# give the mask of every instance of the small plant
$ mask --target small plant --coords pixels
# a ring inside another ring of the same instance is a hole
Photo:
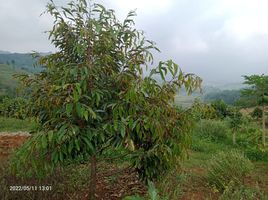
[[[255,161],[268,161],[268,149],[266,148],[263,149],[258,147],[253,147],[246,149],[245,154],[250,160]]]
[[[23,97],[13,98],[6,97],[1,99],[0,100],[0,116],[9,117],[20,119],[25,119],[27,115],[26,106],[27,102],[28,103],[26,99],[22,98]]]
[[[243,182],[243,177],[249,173],[253,168],[253,165],[248,158],[247,158],[240,152],[236,150],[233,150],[229,152],[220,152],[215,155],[209,160],[208,165],[208,180],[210,184],[216,187],[219,191],[223,192],[232,181],[236,184]]]
[[[243,121],[242,115],[237,108],[232,107],[232,108],[228,109],[230,110],[229,125],[232,131],[232,135],[233,145],[236,145],[237,141],[236,143],[236,135],[237,133],[240,129],[242,125]]]
[[[211,101],[211,105],[215,110],[218,118],[222,119],[228,116],[229,112],[228,110],[228,106],[222,99],[218,99],[216,100],[212,102]]]
[[[206,120],[201,120],[197,126],[196,125],[195,132],[193,132],[201,138],[206,139],[208,139],[214,141],[221,141],[226,139],[227,137],[229,128],[228,127],[225,123],[220,121]]]
[[[142,197],[138,195],[130,196],[124,198],[123,200],[168,200],[164,198],[161,198],[153,182],[149,182],[148,187],[148,192],[145,197]]]
[[[250,200],[254,200],[258,199],[259,200],[263,200],[267,199],[267,196],[261,192],[259,188],[249,188],[243,185],[235,185],[232,181],[225,190],[223,194],[220,196],[219,200],[245,200],[243,199]]]
[[[169,200],[176,200],[181,198],[183,194],[183,187],[186,185],[189,178],[189,174],[186,173],[181,171],[181,168],[178,167],[177,169],[171,171],[164,177],[159,180],[162,180],[157,183],[157,188],[159,188],[159,191],[161,195],[165,197]]]

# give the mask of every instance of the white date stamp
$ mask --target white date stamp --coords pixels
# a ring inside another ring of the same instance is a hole
[[[22,185],[16,185],[12,186],[9,186],[9,190],[12,191],[42,191],[47,192],[45,191],[50,191],[52,190],[52,186],[43,186],[45,185],[38,186]]]

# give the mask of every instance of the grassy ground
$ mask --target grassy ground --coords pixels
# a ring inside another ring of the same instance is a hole
[[[189,96],[185,95],[176,95],[175,98],[175,104],[184,107],[182,108],[186,108],[190,107],[193,103],[196,97],[197,99],[198,97],[199,96],[195,97],[190,95]]]
[[[7,94],[8,91],[13,90],[17,87],[18,83],[18,81],[12,76],[15,74],[29,74],[29,72],[19,69],[15,69],[13,66],[4,64],[0,64],[0,95],[4,95]]]
[[[179,163],[174,170],[168,173],[167,176],[160,178],[160,181],[155,182],[156,188],[161,196],[171,200],[225,200],[220,192],[208,183],[207,176],[207,163],[216,152],[221,151],[228,152],[234,149],[245,150],[239,146],[232,146],[231,134],[224,141],[213,141],[199,137],[198,135],[194,135],[193,140],[193,144],[189,152],[189,158]],[[5,192],[0,193],[0,199],[46,199],[88,199],[89,183],[89,162],[78,165],[70,165],[58,168],[54,174],[46,179],[39,181],[35,179],[29,179],[23,180],[6,174],[8,166],[4,166],[4,162],[0,162],[2,165],[0,172],[0,188],[5,189]],[[137,179],[137,173],[125,168],[128,164],[121,161],[112,163],[104,162],[99,162],[99,167],[97,192],[99,199],[121,199],[125,196],[137,193],[142,195],[146,192],[146,188],[144,184]],[[263,194],[268,196],[268,162],[260,161],[253,161],[254,169],[245,179],[244,183],[246,187],[250,188],[255,191],[259,191]],[[0,118],[0,131],[29,131],[36,125],[30,120],[23,120]],[[52,191],[48,192],[35,191],[29,192],[25,195],[21,192],[8,192],[9,186],[14,185],[49,185],[53,187]],[[255,198],[256,199],[265,200],[268,198]],[[6,194],[4,198],[1,194]],[[229,198],[229,200],[237,200],[235,199]]]
[[[26,131],[30,131],[34,129],[36,125],[36,124],[33,120],[29,119],[23,120],[19,119],[11,118],[0,117],[0,132],[9,132]]]
[[[219,151],[223,151],[228,152],[235,148],[229,145],[224,145],[215,143],[207,142],[208,143],[203,142],[203,144],[207,150],[201,151],[203,152],[190,150],[189,154],[189,158],[184,161],[180,164],[180,168],[175,172],[171,172],[166,179],[162,180],[158,183],[157,187],[163,197],[167,197],[171,200],[219,200],[225,200],[226,197],[215,188],[208,183],[207,174],[207,164],[211,158],[215,153]],[[244,184],[245,186],[254,192],[260,192],[263,196],[254,198],[252,199],[264,200],[268,199],[268,162],[256,161],[252,164],[254,164],[254,169],[249,176],[245,177]],[[243,199],[247,200],[252,198],[246,198],[231,199],[235,197],[230,197],[232,198],[228,200],[238,200]]]

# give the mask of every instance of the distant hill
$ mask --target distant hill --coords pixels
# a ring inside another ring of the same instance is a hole
[[[35,64],[37,60],[33,58],[31,54],[27,53],[11,53],[3,51],[0,51],[0,64],[4,64],[9,65],[15,68],[16,69],[27,71],[33,73],[42,71],[42,68],[40,67],[34,67],[34,63]]]
[[[5,95],[14,96],[16,93],[16,88],[18,84],[18,81],[12,76],[15,74],[30,74],[31,72],[22,69],[18,69],[13,66],[4,64],[0,64],[0,95]]]
[[[206,93],[218,91],[227,90],[239,90],[245,87],[245,86],[242,82],[230,83],[218,83],[212,82],[208,82],[204,84],[203,87],[204,92]]]
[[[10,54],[10,52],[6,51],[4,51],[0,50],[0,54]]]

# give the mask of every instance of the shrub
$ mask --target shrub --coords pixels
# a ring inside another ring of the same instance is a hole
[[[222,143],[216,143],[206,139],[202,139],[195,137],[193,137],[191,148],[194,151],[198,152],[211,153],[215,153],[217,151],[221,150],[226,149],[226,144]]]
[[[202,103],[200,100],[196,99],[195,100],[190,110],[191,110],[191,114],[193,118],[194,119],[198,121],[198,120],[205,119],[213,119],[217,118],[217,114],[215,109],[210,105],[205,103]]]
[[[234,150],[233,150],[229,152],[220,152],[215,155],[209,160],[208,165],[208,180],[211,185],[215,186],[218,190],[223,191],[224,191],[227,186],[232,182],[236,184],[238,184],[242,182],[244,176],[246,175],[253,169],[253,165],[248,158],[245,157],[241,152]]]
[[[250,114],[252,118],[257,119],[263,118],[262,117],[262,110],[258,107],[256,107]]]
[[[157,188],[159,188],[159,195],[160,193],[161,197],[164,197],[169,200],[174,200],[181,199],[181,196],[182,198],[184,192],[183,189],[186,184],[187,184],[189,176],[189,174],[182,172],[180,167],[178,167],[178,168],[169,172],[167,176],[161,178],[157,185]]]
[[[229,112],[228,111],[228,106],[222,99],[218,99],[216,100],[212,102],[211,101],[211,105],[216,111],[216,113],[218,117],[219,118],[223,119],[224,118],[227,116],[228,116]]]
[[[27,102],[28,103],[26,99],[20,97],[16,98],[11,98],[7,97],[2,99],[1,98],[0,105],[0,116],[9,117],[20,119],[25,119],[27,115],[26,106]]]
[[[226,139],[227,137],[229,128],[226,123],[225,123],[221,121],[205,120],[203,120],[199,122],[196,127],[194,133],[200,137],[200,138],[207,139],[214,141],[221,141]]]
[[[267,199],[267,196],[261,192],[259,188],[249,188],[243,185],[240,185],[236,186],[232,181],[228,186],[224,192],[220,197],[219,200],[245,200],[243,199],[250,200],[254,200],[258,199],[259,200],[263,200]]]
[[[245,154],[250,160],[255,161],[268,161],[268,152],[267,150],[263,150],[257,147],[253,148],[254,147],[246,149]]]

